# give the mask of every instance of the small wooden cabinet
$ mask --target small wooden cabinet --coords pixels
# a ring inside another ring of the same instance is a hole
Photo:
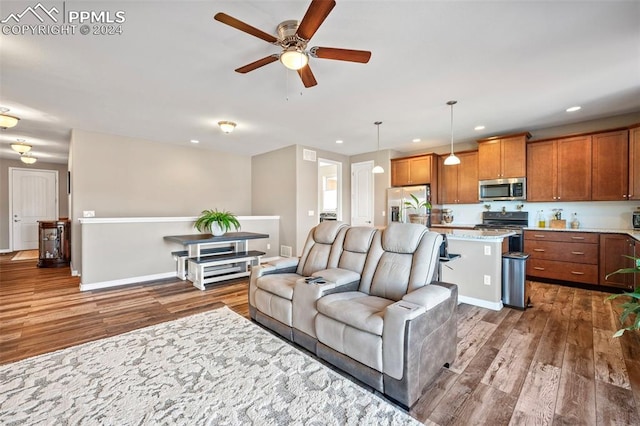
[[[478,179],[482,180],[495,179],[525,177],[527,173],[526,148],[526,142],[531,136],[528,132],[519,134],[478,140]]]
[[[627,200],[629,196],[629,157],[629,142],[627,130],[595,134],[592,137],[592,194],[591,199],[595,201],[612,201]]]
[[[434,154],[423,155],[392,159],[391,162],[391,185],[395,187],[402,186],[414,185],[431,184],[434,177],[437,172],[436,159]]]
[[[467,152],[460,152],[456,154],[461,161],[460,165],[444,166],[444,160],[448,155],[440,156],[438,169],[440,173],[439,182],[440,182],[439,199],[439,204],[470,204],[478,202],[478,151],[471,151]]]
[[[640,124],[637,124],[629,129],[629,188],[628,199],[633,200],[640,200]],[[635,255],[640,257],[640,251]]]
[[[530,254],[526,267],[527,276],[590,284],[598,284],[598,276],[599,234],[594,233],[524,230],[524,251]]]
[[[563,139],[531,142],[527,146],[527,200],[531,202],[554,201],[587,201],[591,199],[591,189],[592,141],[591,136],[579,136]]]
[[[635,248],[635,240],[629,236],[624,234],[600,234],[600,284],[602,285],[632,289],[634,288],[634,274],[616,274],[611,276],[607,280],[605,276],[621,268],[634,268],[634,261],[624,256],[634,256]]]
[[[69,266],[71,253],[70,246],[70,221],[66,220],[60,220],[56,221],[39,221],[39,254],[38,267],[60,267]]]

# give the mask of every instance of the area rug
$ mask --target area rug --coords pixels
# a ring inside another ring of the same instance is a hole
[[[13,256],[11,260],[13,261],[22,260],[29,260],[38,259],[39,255],[39,251],[36,249],[32,250],[28,250],[20,251],[15,255]]]
[[[419,423],[407,414],[225,307],[215,310],[0,366],[0,425],[46,424],[123,425],[175,424],[190,425],[326,425],[413,425]]]

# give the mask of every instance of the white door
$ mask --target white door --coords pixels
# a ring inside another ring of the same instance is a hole
[[[50,170],[38,170],[9,168],[11,195],[10,193],[11,209],[10,215],[11,225],[11,247],[13,251],[34,249],[38,249],[38,220],[58,220],[58,172]]]
[[[374,176],[372,172],[374,165],[373,160],[359,163],[353,163],[351,167],[352,175],[351,183],[352,211],[351,225],[356,226],[373,226],[374,220]]]

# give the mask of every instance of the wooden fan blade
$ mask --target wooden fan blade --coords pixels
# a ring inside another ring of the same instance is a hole
[[[313,0],[306,12],[297,30],[297,34],[301,39],[310,40],[320,26],[324,21],[336,4],[335,0]]]
[[[317,85],[317,82],[311,70],[309,65],[307,65],[301,69],[297,71],[305,87],[308,88]]]
[[[246,65],[235,70],[236,72],[241,73],[247,73],[261,67],[276,61],[278,60],[278,55],[274,54],[258,60],[252,63]]]
[[[371,52],[369,51],[321,47],[313,47],[310,51],[311,55],[318,58],[364,63],[368,62],[371,56]]]
[[[277,38],[272,35],[262,31],[237,19],[230,16],[224,13],[217,13],[213,18],[218,21],[228,25],[234,28],[259,38],[271,43],[277,42]]]

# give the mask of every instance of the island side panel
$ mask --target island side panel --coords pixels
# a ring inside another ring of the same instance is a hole
[[[502,249],[503,239],[484,240],[480,239],[459,239],[450,235],[448,240],[449,252],[462,255],[460,258],[442,265],[442,281],[458,284],[459,302],[470,304],[496,310],[502,309],[502,291],[501,287],[502,277]],[[490,284],[485,284],[485,278]]]

